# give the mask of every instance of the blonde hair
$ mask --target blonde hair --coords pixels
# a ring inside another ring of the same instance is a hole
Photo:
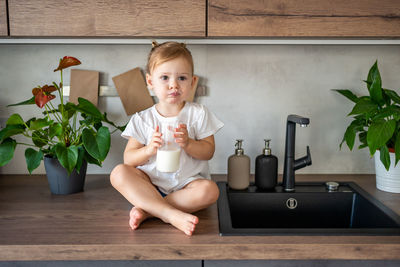
[[[176,58],[182,57],[188,61],[191,66],[192,70],[192,74],[193,76],[194,68],[193,59],[190,51],[186,48],[186,44],[182,43],[174,42],[166,42],[159,44],[155,41],[152,41],[152,48],[149,54],[148,58],[148,62],[146,68],[146,72],[150,75],[154,68],[163,63]]]

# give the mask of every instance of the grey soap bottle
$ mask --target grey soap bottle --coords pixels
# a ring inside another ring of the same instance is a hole
[[[269,146],[271,139],[264,139],[265,143],[265,148],[263,148],[263,154],[257,156],[255,166],[255,184],[258,189],[265,190],[269,190],[274,189],[277,184],[277,176],[278,158],[271,154],[271,150]]]
[[[249,185],[250,175],[250,158],[244,154],[244,150],[242,148],[242,144],[243,140],[237,138],[235,146],[236,147],[235,154],[231,155],[228,159],[228,183],[229,187],[233,189],[240,190],[246,189]]]

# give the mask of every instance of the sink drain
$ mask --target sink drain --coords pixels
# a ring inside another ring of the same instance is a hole
[[[287,198],[286,205],[289,209],[294,209],[296,208],[298,203],[296,199],[294,198],[289,198],[288,200]]]

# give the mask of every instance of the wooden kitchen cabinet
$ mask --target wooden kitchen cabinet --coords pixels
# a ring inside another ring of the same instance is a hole
[[[296,1],[282,0],[255,0],[251,1],[231,0],[208,0],[208,36],[213,37],[292,37],[319,38],[323,37],[342,38],[400,38],[400,1],[396,0],[349,0],[300,0]]]
[[[8,34],[7,16],[6,1],[7,0],[0,0],[0,36],[7,36]]]
[[[65,37],[162,37],[205,37],[206,23],[206,1],[190,0],[115,0],[111,1],[101,0],[72,0],[68,1],[50,0],[8,0],[9,10],[10,36]]]

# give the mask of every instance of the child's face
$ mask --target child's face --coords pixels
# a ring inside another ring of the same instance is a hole
[[[193,78],[191,66],[187,60],[182,57],[179,57],[172,60],[163,63],[155,67],[150,75],[146,73],[146,79],[149,86],[154,92],[158,98],[160,102],[167,104],[180,104],[186,99],[192,88]]]

